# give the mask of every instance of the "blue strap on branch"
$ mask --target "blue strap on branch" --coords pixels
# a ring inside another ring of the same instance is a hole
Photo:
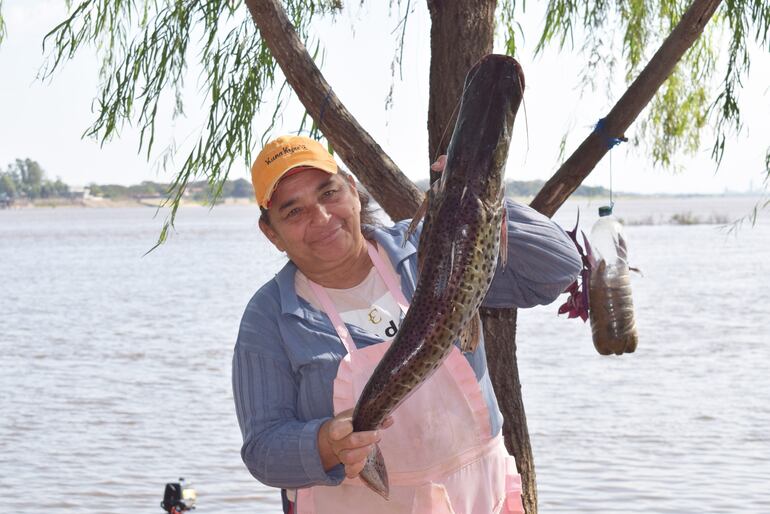
[[[625,136],[615,137],[611,137],[607,135],[606,131],[605,122],[605,118],[601,118],[596,124],[593,131],[600,135],[605,141],[608,149],[612,149],[613,148],[622,142],[626,142],[629,140]]]
[[[622,142],[626,142],[629,140],[625,136],[615,137],[610,137],[606,131],[606,118],[602,118],[595,124],[594,130],[600,137],[604,139],[608,150],[610,150]],[[614,208],[612,178],[612,154],[610,154],[610,169],[609,173],[610,177],[610,185],[609,189],[610,201],[610,209]]]

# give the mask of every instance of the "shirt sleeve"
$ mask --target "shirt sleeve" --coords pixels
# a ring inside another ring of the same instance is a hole
[[[573,242],[562,228],[550,219],[528,206],[506,199],[508,241],[507,264],[504,270],[500,264],[482,306],[494,308],[528,307],[550,304],[576,279],[582,267],[581,258]]]
[[[247,468],[256,479],[269,486],[284,488],[297,488],[315,485],[338,485],[344,478],[344,469],[340,464],[327,472],[323,468],[317,443],[318,430],[326,418],[303,421],[297,418],[297,388],[290,361],[283,348],[276,322],[261,314],[250,304],[242,320],[233,358],[232,378],[236,412],[243,438],[241,456]]]

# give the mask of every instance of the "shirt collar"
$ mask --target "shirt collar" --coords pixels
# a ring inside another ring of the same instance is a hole
[[[307,319],[308,310],[300,304],[300,299],[297,294],[295,288],[295,275],[297,271],[296,266],[290,259],[286,264],[275,276],[275,280],[278,286],[280,298],[282,314],[293,314]]]

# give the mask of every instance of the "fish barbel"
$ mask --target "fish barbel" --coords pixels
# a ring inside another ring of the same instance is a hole
[[[410,307],[395,338],[367,383],[356,405],[353,416],[353,431],[374,430],[443,363],[459,337],[463,342],[463,350],[472,348],[480,336],[478,309],[494,276],[505,230],[504,187],[503,178],[514,119],[522,98],[524,82],[520,64],[510,56],[486,55],[467,74],[457,120],[447,154],[447,162],[438,184],[427,193],[427,207],[418,249],[419,277]],[[361,479],[376,492],[387,499],[389,491],[387,473],[380,449],[375,445],[360,475]]]

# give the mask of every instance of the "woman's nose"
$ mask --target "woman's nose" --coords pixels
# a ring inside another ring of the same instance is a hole
[[[330,219],[330,215],[323,205],[318,204],[313,208],[312,217],[312,222],[317,223],[326,223]]]

